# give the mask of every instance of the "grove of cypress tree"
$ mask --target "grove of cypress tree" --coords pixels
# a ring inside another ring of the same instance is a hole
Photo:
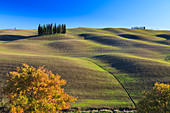
[[[60,33],[58,34],[62,33],[65,34],[66,32],[66,25],[64,24],[61,25],[60,23],[57,27],[56,24],[56,22],[54,26],[53,26],[52,22],[51,24],[47,24],[42,26],[39,24],[38,29],[38,35],[42,35],[45,34],[43,35],[48,34],[53,34]]]

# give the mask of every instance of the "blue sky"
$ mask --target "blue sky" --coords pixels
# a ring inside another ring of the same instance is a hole
[[[11,29],[15,28],[22,29],[37,29],[38,24],[46,24],[53,23],[62,24],[66,24],[68,28],[83,27],[102,28],[106,27],[121,28],[129,28],[135,26],[145,26],[150,29],[163,29],[170,30],[170,0],[1,0],[0,5],[0,29]]]

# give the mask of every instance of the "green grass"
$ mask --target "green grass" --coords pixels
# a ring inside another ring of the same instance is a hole
[[[75,106],[84,107],[89,107],[90,104],[90,107],[94,107],[95,109],[96,106],[105,107],[112,107],[112,106],[116,107],[123,106],[121,107],[126,107],[130,104],[127,102],[123,101],[115,99],[116,100],[108,100],[94,99],[87,99],[82,101],[84,102],[80,104],[73,104],[72,107],[77,107]],[[131,107],[130,105],[129,107]]]
[[[99,108],[104,107],[108,107],[112,108],[119,107],[133,107],[132,103],[127,94],[120,84],[116,79],[116,78],[122,83],[134,100],[136,102],[140,99],[142,90],[151,90],[155,82],[161,82],[170,83],[170,57],[170,42],[168,37],[159,37],[162,36],[168,36],[170,32],[168,31],[140,30],[120,28],[107,28],[103,29],[87,28],[76,28],[72,29],[68,29],[68,34],[55,35],[37,36],[37,30],[1,30],[0,37],[0,81],[1,89],[5,82],[5,74],[16,69],[17,66],[21,66],[23,62],[36,67],[44,65],[50,70],[60,75],[67,81],[67,85],[65,87],[65,91],[69,94],[75,97],[78,97],[78,101],[71,106],[76,107],[95,107]]]
[[[131,106],[132,105],[128,98],[126,94],[118,83],[113,77],[113,76],[109,74],[94,64],[85,60],[80,59],[76,58],[64,57],[60,56],[46,57],[42,56],[14,55],[5,55],[1,54],[0,65],[1,63],[1,71],[0,75],[2,79],[3,78],[5,77],[5,73],[15,70],[15,67],[20,66],[21,66],[21,63],[27,63],[27,64],[35,66],[35,67],[45,65],[45,67],[51,70],[55,73],[57,73],[62,76],[63,79],[67,80],[67,84],[65,88],[66,92],[75,97],[79,98],[77,102],[79,104],[85,104],[84,101],[86,99],[104,99],[109,100],[114,98],[117,100],[115,97],[121,96],[119,99],[121,100],[130,103],[127,105]],[[114,93],[112,94],[105,92],[105,89],[109,89],[111,90],[118,89],[123,90],[121,94]],[[94,106],[99,107],[101,106],[97,104]],[[3,79],[1,83],[5,83],[4,82]],[[87,105],[90,106],[90,103]],[[102,95],[100,94],[103,93]],[[83,101],[78,101],[81,100]]]

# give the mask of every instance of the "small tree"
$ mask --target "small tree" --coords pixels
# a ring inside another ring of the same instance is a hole
[[[169,84],[159,83],[155,83],[155,86],[154,86],[152,91],[150,92],[143,92],[143,96],[144,95],[142,99],[138,102],[138,107],[137,105],[138,111],[140,113],[169,113],[170,111],[170,86]]]
[[[17,71],[13,72],[10,72],[8,82],[7,80],[7,85],[4,89],[5,94],[8,95],[10,102],[9,100],[11,107],[11,112],[14,113],[20,113],[24,112],[28,113],[33,112],[39,113],[40,112],[49,113],[57,112],[63,109],[69,108],[70,106],[69,102],[73,102],[77,99],[72,97],[65,93],[63,88],[61,88],[61,86],[66,84],[66,80],[60,79],[60,78],[59,74],[55,75],[50,71],[47,70],[42,67],[40,67],[37,69],[31,66],[31,67],[26,64],[23,64],[23,67],[19,68],[18,66]]]

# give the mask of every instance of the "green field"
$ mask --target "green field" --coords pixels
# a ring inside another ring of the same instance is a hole
[[[129,94],[136,103],[141,96],[141,92],[144,90],[151,90],[155,82],[159,82],[170,83],[170,31],[146,30],[136,29],[114,28],[97,29],[89,28],[76,28],[72,29],[68,29],[66,34],[61,34],[42,36],[37,36],[37,30],[0,30],[0,84],[1,89],[5,83],[5,75],[10,71],[14,71],[17,66],[21,66],[23,62],[36,67],[45,65],[46,68],[53,71],[53,73],[58,73],[61,77],[67,81],[65,88],[66,93],[75,97],[78,97],[78,101],[71,106],[76,107],[94,107],[98,108],[105,107],[113,108],[126,107],[132,108],[134,106],[132,101],[128,95]]]

